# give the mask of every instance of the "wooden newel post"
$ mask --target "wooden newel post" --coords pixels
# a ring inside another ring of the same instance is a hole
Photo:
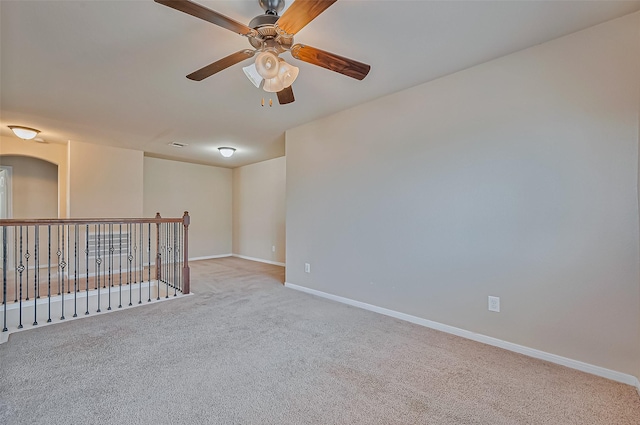
[[[158,288],[162,277],[161,274],[161,269],[162,263],[160,248],[160,239],[161,223],[159,221],[156,225],[157,229],[156,236],[156,277],[158,284]],[[157,219],[161,219],[161,216],[159,212],[157,212],[155,218]]]
[[[183,247],[184,258],[183,265],[182,276],[183,274],[183,294],[190,294],[190,269],[188,263],[188,229],[190,222],[190,217],[187,210],[185,211],[183,217],[184,234]]]

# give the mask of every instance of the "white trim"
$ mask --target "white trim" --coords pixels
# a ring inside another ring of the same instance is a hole
[[[454,335],[501,348],[535,358],[547,361],[630,385],[635,386],[640,394],[640,382],[635,376],[593,365],[542,351],[466,330],[384,308],[309,288],[285,282],[285,287],[293,289],[342,303],[399,319]]]
[[[189,258],[189,261],[196,261],[203,260],[221,258],[230,257],[233,255],[231,254],[220,254],[222,255],[218,255],[206,256]]]
[[[232,254],[233,257],[235,257],[252,261],[254,261],[269,264],[285,267],[285,263],[278,262],[267,260],[257,258],[253,257],[245,256],[237,254]]]

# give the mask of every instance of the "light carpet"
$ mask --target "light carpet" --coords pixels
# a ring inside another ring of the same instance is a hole
[[[573,424],[640,425],[640,399],[635,388],[598,377],[282,287],[284,268],[233,258],[192,262],[192,289],[195,296],[15,334],[0,349],[0,424],[31,424],[455,424]]]

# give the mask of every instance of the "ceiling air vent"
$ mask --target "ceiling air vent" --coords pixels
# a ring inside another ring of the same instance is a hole
[[[176,148],[182,148],[188,146],[188,144],[181,143],[177,142],[170,142],[169,145]]]

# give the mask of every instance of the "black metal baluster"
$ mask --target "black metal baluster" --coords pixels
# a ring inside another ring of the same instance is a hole
[[[7,229],[5,226],[2,226],[2,244],[3,256],[2,254],[3,264],[2,268],[3,274],[3,327],[2,332],[8,332],[7,323],[7,237],[6,233]]]
[[[40,225],[36,225],[37,233],[37,237],[36,235],[37,240],[36,259],[35,261],[37,273],[37,280],[38,280],[35,297],[36,299],[40,299],[41,297],[40,285],[41,281],[41,269],[39,261],[40,261],[39,258],[42,254],[41,253],[39,238],[39,229]]]
[[[70,225],[66,225],[67,239],[67,248],[65,252],[66,252],[66,265],[69,267],[71,263],[69,258],[71,251],[70,247],[71,239]],[[67,273],[67,293],[70,294],[71,292],[70,276],[70,272],[68,270]]]
[[[22,319],[22,274],[24,270],[24,266],[22,262],[23,250],[23,234],[22,230],[23,226],[20,226],[19,247],[20,263],[18,267],[19,279],[19,324],[18,328],[20,329],[23,328]]]
[[[134,234],[133,235],[133,263],[134,269],[133,271],[134,283],[137,283],[137,226],[134,222],[132,225]]]
[[[65,280],[65,271],[66,267],[65,254],[65,227],[63,224],[62,229],[62,235],[61,237],[62,241],[61,245],[62,249],[61,254],[61,260],[59,264],[60,269],[62,278],[61,293],[61,315],[60,320],[65,320],[64,311],[64,306],[65,308],[64,302]]]
[[[177,257],[177,229],[178,223],[174,223],[173,228],[173,241],[174,263],[174,276],[173,280],[174,286],[174,297],[177,296],[177,288],[178,290],[177,281],[178,264]]]
[[[151,302],[151,223],[148,223],[148,251],[147,249],[148,257],[148,302]]]
[[[48,301],[48,318],[47,323],[50,323],[52,321],[51,318],[51,224],[47,225],[48,231],[48,262],[47,266],[48,274],[48,289],[47,293]]]
[[[131,238],[132,232],[132,227],[131,223],[128,223],[128,239],[127,250],[128,270],[128,274],[129,296],[129,306],[132,306],[132,287],[131,283],[132,275],[132,264],[133,256],[131,253],[131,246],[132,242]]]
[[[181,253],[180,244],[180,223],[176,223],[175,232],[175,236],[176,240],[174,242],[175,247],[176,275],[174,284],[181,293],[180,278],[181,271],[180,264],[180,251]]]
[[[165,223],[164,228],[165,228],[164,235],[164,252],[167,259],[165,262],[165,274],[164,272],[165,279],[164,279],[167,285],[167,296],[164,298],[169,298],[169,287],[171,284],[171,253],[169,250],[169,233],[171,233],[171,223]]]
[[[28,286],[29,280],[29,261],[30,257],[29,248],[29,228],[27,225],[26,230],[26,252],[24,256],[26,260],[26,296],[25,301],[29,301],[29,284]]]
[[[106,255],[108,251],[107,244],[107,240],[106,229],[104,224],[100,224],[99,227],[100,240],[99,243],[101,248],[100,251],[100,265],[104,260],[104,255]],[[104,275],[107,269],[107,264],[105,267],[101,268],[102,272],[102,288],[106,288],[107,279]]]
[[[85,245],[85,250],[86,280],[86,284],[85,288],[86,292],[86,308],[85,315],[90,315],[89,308],[89,224],[85,224],[85,238],[86,236]]]
[[[14,240],[14,248],[13,252],[14,266],[14,303],[18,303],[18,270],[18,257],[17,252],[18,254],[17,243],[17,230],[14,226],[13,230]]]
[[[39,228],[40,226],[36,224],[34,228],[34,237],[35,241],[34,252],[34,265],[35,269],[34,274],[34,310],[35,308],[35,300],[39,298],[40,273],[39,254],[40,249],[39,244]]]
[[[101,258],[101,225],[96,225],[97,229],[96,234],[97,237],[96,242],[96,276],[97,282],[96,287],[98,292],[97,297],[97,313],[101,312],[100,294],[101,290],[100,285],[100,271],[102,259]]]
[[[161,271],[161,265],[162,261],[160,247],[161,223],[157,223],[156,226],[156,265],[155,263],[156,269],[156,274],[157,296],[156,300],[160,300],[160,293]],[[159,218],[161,214],[157,213],[156,217]]]
[[[169,259],[166,254],[166,238],[167,224],[163,222],[162,227],[162,235],[161,248],[163,260],[162,267],[162,281],[165,285],[165,299],[168,292],[168,288],[167,284],[168,280],[166,272],[167,268],[167,264],[169,263]]]
[[[139,267],[139,300],[138,304],[142,304],[142,291],[143,281],[144,269],[143,271],[144,266],[143,253],[144,249],[143,234],[143,230],[142,223],[138,223],[138,228],[140,248]]]
[[[58,295],[61,295],[60,276],[60,259],[62,252],[61,254],[60,245],[60,225],[58,225],[57,228],[57,243],[58,243],[57,247],[57,251],[56,253],[58,258],[57,262],[58,266],[57,280],[58,286]]]
[[[167,223],[167,245],[168,257],[170,261],[168,265],[168,280],[173,288],[174,286],[174,278],[173,274],[174,266],[174,262],[175,258],[173,254],[172,235],[173,228],[171,223]]]
[[[74,227],[74,311],[73,318],[77,317],[77,304],[78,282],[77,283],[78,276],[79,259],[78,256],[78,242],[79,244],[78,235],[78,223]]]
[[[177,285],[182,293],[182,285],[181,281],[182,277],[182,240],[183,242],[182,235],[182,227],[181,223],[178,223],[178,228],[177,255],[178,266]]]
[[[34,277],[34,297],[33,301],[34,305],[34,320],[33,324],[34,326],[38,325],[37,318],[37,297],[39,281],[39,260],[38,256],[39,240],[39,226],[35,224],[34,231],[34,238],[35,242],[34,251],[34,262],[35,266]]]
[[[171,223],[166,223],[166,238],[165,242],[166,246],[167,257],[166,272],[167,280],[169,287],[173,287],[172,276],[172,269],[173,265],[172,264],[173,258],[172,254],[171,235]],[[167,293],[167,298],[169,295]]]
[[[122,308],[122,225],[120,222],[119,227],[119,248],[118,252],[119,256],[119,303],[118,308]]]
[[[171,255],[173,260],[171,263],[172,266],[171,271],[171,282],[173,285],[173,295],[174,297],[178,295],[176,283],[176,268],[178,264],[176,262],[176,222],[171,225],[171,240],[168,242],[171,242]]]
[[[110,222],[108,226],[109,232],[109,258],[108,265],[109,269],[108,278],[108,311],[112,310],[111,305],[111,297],[112,277],[113,255],[114,250],[113,243],[113,230],[112,225]]]

